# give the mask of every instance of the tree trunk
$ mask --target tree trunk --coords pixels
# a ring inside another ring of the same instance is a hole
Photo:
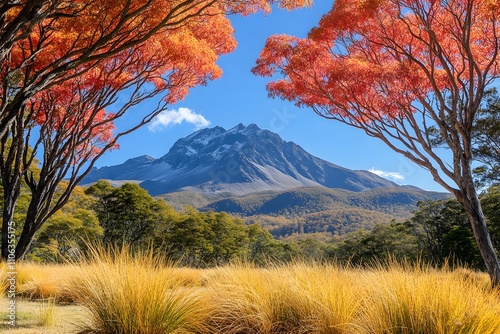
[[[478,195],[472,182],[468,182],[466,187],[462,190],[462,194],[466,196],[457,199],[463,204],[473,231],[475,239],[493,286],[498,286],[500,283],[500,265],[495,250],[491,241],[489,230],[487,226],[486,221]]]
[[[9,251],[8,247],[9,243],[9,226],[16,228],[14,221],[13,222],[14,213],[17,201],[20,195],[20,189],[15,182],[11,184],[4,185],[2,216],[1,245],[1,257],[4,261],[8,259]]]
[[[23,259],[30,247],[34,237],[36,230],[34,229],[28,229],[24,228],[18,241],[15,251],[15,260],[19,260]]]
[[[1,250],[1,257],[4,261],[8,259],[9,252],[8,248],[9,242],[9,226],[15,227],[13,221],[14,210],[15,206],[15,202],[10,198],[4,198],[3,208],[2,213],[2,227]]]
[[[27,211],[23,229],[19,237],[17,245],[15,251],[15,256],[16,260],[20,260],[24,258],[32,243],[34,237],[37,231],[39,230],[43,223],[43,221],[40,221],[41,217],[39,213],[39,202],[38,197],[36,197],[32,194],[31,202]]]

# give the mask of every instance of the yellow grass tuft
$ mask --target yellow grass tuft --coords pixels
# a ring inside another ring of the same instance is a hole
[[[162,259],[155,258],[149,253],[137,254],[133,257],[127,249],[106,251],[102,249],[95,249],[92,260],[78,269],[80,273],[72,282],[72,288],[80,303],[88,308],[90,316],[90,325],[86,330],[91,333],[111,333],[115,334],[136,333],[146,334],[188,332],[199,332],[203,330],[204,316],[203,295],[197,287],[186,286],[186,280],[175,273],[175,268],[164,264]]]
[[[334,266],[309,266],[302,264],[297,264],[292,266],[278,267],[273,267],[265,269],[246,266],[219,268],[212,275],[208,288],[214,306],[211,316],[214,332],[223,333],[320,333],[346,333],[353,327],[352,323],[359,306],[359,298],[352,284],[355,277],[354,272],[348,272]]]
[[[500,296],[498,291],[491,291],[488,281],[471,272],[465,275],[465,270],[453,271],[448,268],[436,269],[425,266],[413,266],[393,264],[386,268],[380,266],[377,270],[365,271],[361,276],[366,285],[363,302],[357,322],[362,330],[358,333],[381,333],[408,334],[412,333],[433,334],[457,334],[461,333],[474,334],[498,333],[500,328]]]
[[[7,280],[7,276],[8,268],[6,264],[5,263],[1,263],[0,266],[0,296],[3,296],[8,288],[9,284],[9,283]]]
[[[40,305],[37,315],[37,318],[38,324],[44,327],[50,327],[54,326],[57,322],[57,320],[55,314],[55,302],[52,298],[47,300],[43,300]]]
[[[70,303],[74,301],[74,297],[70,287],[68,281],[77,274],[72,265],[55,265],[39,264],[23,262],[16,265],[17,278],[16,276],[17,290],[18,294],[29,300],[43,300],[50,299],[57,303]]]

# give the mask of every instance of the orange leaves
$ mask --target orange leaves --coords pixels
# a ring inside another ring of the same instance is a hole
[[[244,16],[255,13],[261,11],[267,13],[271,11],[271,4],[277,4],[279,8],[291,10],[303,7],[307,7],[312,5],[313,0],[223,0],[218,2],[223,10],[229,13],[237,13]]]
[[[385,0],[336,0],[333,5],[332,10],[321,18],[320,22],[318,27],[311,30],[310,37],[317,40],[330,40],[339,36],[340,34],[362,28],[368,19],[372,18],[383,4],[389,2]]]
[[[189,86],[204,83],[221,75],[221,70],[214,64],[218,56],[233,51],[236,45],[231,25],[225,14],[228,12],[246,15],[260,10],[269,12],[272,4],[276,3],[279,7],[291,9],[312,4],[310,0],[117,0],[67,0],[59,2],[61,6],[56,17],[48,17],[36,25],[28,37],[17,42],[12,50],[10,68],[24,68],[29,64],[29,71],[25,72],[25,81],[36,80],[54,74],[60,77],[63,68],[82,72],[87,71],[87,60],[105,69],[110,59],[118,59],[130,49],[134,53],[140,49],[141,56],[136,58],[135,70],[133,65],[126,61],[127,67],[121,74],[122,81],[126,82],[126,76],[143,75],[145,67],[152,66],[156,72],[151,81],[160,87],[162,74],[169,75],[182,72],[189,67],[191,79]],[[168,46],[175,45],[176,50]],[[161,67],[163,73],[158,72]]]
[[[115,127],[113,123],[115,115],[107,112],[99,106],[89,93],[90,93],[78,79],[66,81],[64,85],[59,85],[35,95],[27,105],[32,111],[33,118],[39,127],[42,138],[53,138],[50,140],[56,140],[61,148],[61,154],[78,157],[69,163],[77,163],[79,158],[84,157],[88,159],[100,153],[99,148],[113,141]]]
[[[85,63],[64,73],[65,79],[60,80],[59,84],[34,96],[29,103],[30,107],[37,110],[33,117],[38,124],[44,124],[55,132],[60,131],[65,127],[74,127],[75,132],[80,131],[72,119],[77,113],[82,120],[89,116],[97,121],[101,104],[107,104],[108,98],[98,98],[103,91],[110,96],[120,91],[145,82],[153,83],[154,87],[151,91],[158,93],[165,92],[165,99],[172,104],[187,95],[188,89],[219,77],[222,73],[216,62],[220,54],[231,52],[236,45],[229,20],[216,7],[205,9],[203,13],[208,16],[194,16],[181,25],[176,24],[172,29],[167,25],[140,43],[134,44],[111,56]],[[89,46],[95,45],[97,54],[125,45],[130,41],[147,34],[170,12],[177,15],[171,22],[178,22],[199,10],[199,5],[207,1],[195,1],[193,5],[182,11],[174,12],[173,7],[181,1],[153,1],[154,6],[141,9],[148,1],[88,1],[77,17],[64,17],[56,21],[48,20],[35,28],[29,38],[18,42],[12,51],[12,68],[21,67],[22,63],[31,58],[31,65],[25,75],[38,72],[42,73],[56,62],[65,63],[85,52],[90,52]],[[124,28],[105,43],[98,40],[117,27],[121,19]],[[132,15],[135,11],[140,12],[129,22],[121,18],[126,15]],[[103,131],[98,131],[100,138],[112,138],[112,136],[103,136]]]
[[[275,69],[286,69],[286,61],[294,56],[295,47],[299,39],[292,36],[284,35],[276,35],[268,38],[266,42],[265,46],[260,55],[256,65],[252,70],[253,74],[264,76],[270,76],[274,73]]]
[[[484,2],[484,6],[482,6],[482,14],[486,16],[489,16],[498,17],[500,13],[500,1],[498,0],[483,0]]]
[[[433,95],[442,96],[446,91],[471,89],[474,94],[481,91],[480,87],[499,77],[498,49],[500,34],[499,16],[493,16],[489,11],[498,9],[500,1],[453,0],[449,1],[413,0],[336,0],[331,11],[322,18],[318,26],[310,32],[309,37],[303,40],[288,36],[270,36],[253,72],[258,75],[271,76],[278,72],[285,78],[268,85],[269,94],[293,101],[300,105],[330,110],[333,114],[348,110],[351,115],[362,114],[373,117],[398,117]]]
[[[271,5],[276,4],[282,8],[292,9],[312,4],[310,0],[69,0],[57,1],[58,9],[51,12],[59,14],[41,18],[25,38],[19,38],[13,46],[8,62],[3,62],[0,79],[10,87],[23,89],[23,85],[30,86],[30,94],[26,98],[28,108],[31,112],[32,123],[41,127],[48,137],[57,134],[61,136],[73,132],[73,139],[77,137],[87,138],[87,145],[95,147],[113,141],[113,120],[122,116],[129,108],[157,95],[162,95],[166,103],[174,103],[185,97],[189,89],[220,77],[223,71],[216,64],[219,56],[233,51],[236,45],[231,24],[225,14],[234,13],[245,15],[258,11],[270,11]],[[107,114],[104,110],[117,100],[117,94],[124,89],[131,93],[130,101],[116,107],[116,115]],[[17,14],[9,12],[8,18]],[[57,4],[48,0],[47,4]],[[156,111],[151,111],[147,119]]]
[[[313,2],[313,0],[283,0],[279,1],[279,7],[291,10],[291,9],[295,9],[303,7],[311,6]]]
[[[272,97],[278,96],[288,100],[295,101],[300,105],[306,105],[311,106],[322,99],[322,90],[327,88],[329,84],[331,76],[344,73],[341,71],[337,71],[339,62],[335,59],[333,59],[323,44],[310,40],[301,40],[294,37],[283,35],[277,35],[269,38],[257,62],[257,66],[252,69],[253,73],[262,76],[271,76],[278,70],[285,76],[285,80],[280,80],[268,84],[268,88],[269,92]]]
[[[166,98],[169,103],[174,103],[185,96],[189,88],[205,83],[209,80],[217,79],[222,75],[222,71],[216,64],[219,55],[230,52],[235,48],[236,42],[232,34],[233,30],[228,19],[220,15],[209,18],[195,18],[189,24],[177,29],[153,36],[144,46],[154,63],[158,65],[154,72],[148,74],[157,87],[167,87],[171,90]]]

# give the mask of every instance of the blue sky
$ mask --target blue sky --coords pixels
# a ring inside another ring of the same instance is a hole
[[[264,86],[270,79],[257,77],[250,72],[268,36],[284,33],[304,38],[307,33],[331,7],[332,1],[316,1],[313,7],[294,11],[276,10],[267,15],[259,14],[247,17],[231,17],[238,45],[237,49],[231,54],[221,57],[218,63],[224,72],[222,78],[191,90],[186,99],[172,106],[170,112],[164,115],[151,126],[143,128],[119,140],[120,149],[108,153],[97,162],[97,167],[119,164],[131,158],[146,154],[158,158],[166,154],[175,141],[190,134],[203,126],[221,126],[227,129],[234,127],[239,123],[248,124],[255,123],[261,128],[268,129],[277,133],[286,141],[292,141],[301,146],[311,154],[338,165],[355,170],[372,170],[400,184],[411,184],[427,190],[443,191],[442,187],[433,181],[429,173],[391,150],[378,140],[367,136],[361,131],[341,123],[321,118],[311,110],[298,108],[286,101],[269,98]],[[122,121],[125,125],[128,121],[126,116]],[[148,104],[144,104],[139,108],[148,108]]]

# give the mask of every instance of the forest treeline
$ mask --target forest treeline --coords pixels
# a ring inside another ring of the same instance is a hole
[[[393,220],[402,221],[411,217],[418,201],[433,200],[449,198],[450,194],[445,193],[425,191],[421,189],[408,187],[390,188],[379,188],[356,192],[340,189],[334,189],[317,186],[315,187],[304,187],[281,191],[271,191],[239,195],[234,195],[225,193],[215,194],[204,194],[193,192],[179,192],[160,195],[171,205],[180,211],[186,204],[191,205],[203,211],[223,211],[241,217],[247,225],[257,223],[270,232],[276,238],[282,239],[297,233],[301,234],[320,233],[332,236],[341,235],[361,229],[372,229],[376,224],[389,222]]]
[[[411,218],[399,221],[394,220],[375,224],[372,228],[369,221],[352,232],[334,236],[327,232],[308,233],[301,228],[286,237],[278,239],[257,223],[245,224],[242,219],[223,212],[208,211],[204,212],[188,206],[181,210],[176,210],[161,198],[153,198],[137,184],[127,183],[115,188],[106,181],[100,181],[87,188],[78,187],[67,204],[48,220],[36,237],[26,257],[29,260],[40,262],[59,262],[77,259],[85,254],[88,244],[102,243],[106,245],[127,245],[134,249],[152,249],[183,265],[198,267],[208,267],[227,264],[236,261],[247,261],[257,264],[264,264],[270,261],[287,262],[296,260],[315,261],[334,261],[342,263],[368,264],[391,257],[413,261],[421,260],[440,265],[449,260],[478,269],[484,268],[466,215],[460,204],[454,199],[444,199],[420,201]],[[492,186],[481,198],[496,250],[500,247],[500,186]],[[22,197],[16,213],[16,220],[21,222],[27,208],[28,198]],[[274,227],[279,228],[279,218]]]

